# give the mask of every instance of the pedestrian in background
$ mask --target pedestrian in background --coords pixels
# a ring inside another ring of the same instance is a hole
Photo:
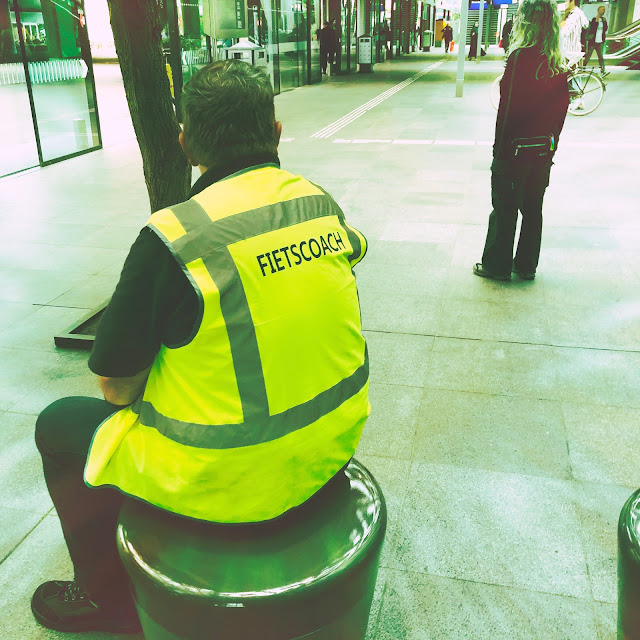
[[[543,196],[548,185],[552,161],[564,123],[569,103],[567,72],[560,49],[559,24],[555,0],[522,0],[511,36],[510,51],[504,75],[500,83],[501,95],[496,124],[491,183],[493,211],[490,215],[482,262],[474,265],[474,273],[479,276],[499,280],[510,280],[512,270],[523,279],[533,280],[537,269],[541,241]],[[512,252],[519,210],[523,216],[515,259]]]
[[[477,21],[472,28],[470,36],[470,44],[469,57],[468,55],[469,60],[475,60],[477,56],[478,32],[479,24]]]
[[[510,17],[504,24],[501,36],[502,42],[502,46],[506,56],[508,55],[510,36],[512,29],[513,25],[513,21]]]
[[[449,52],[450,45],[453,38],[453,30],[449,23],[445,23],[445,26],[443,27],[442,34],[443,37],[445,54]]]
[[[561,33],[561,49],[565,55],[583,51],[584,38],[583,33],[589,25],[589,21],[584,13],[579,7],[579,0],[570,0],[565,11]]]
[[[319,32],[321,66],[322,74],[326,75],[328,64],[332,65],[334,63],[335,55],[337,48],[337,35],[335,29],[330,25],[328,21],[324,21],[323,27]]]
[[[597,11],[597,15],[590,21],[587,37],[586,54],[583,66],[587,66],[594,50],[596,51],[602,75],[606,75],[603,53],[603,46],[605,41],[608,28],[607,20],[604,15],[606,9],[605,6],[600,6]]]

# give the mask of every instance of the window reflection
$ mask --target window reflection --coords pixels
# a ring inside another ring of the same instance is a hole
[[[0,0],[0,115],[0,146],[2,150],[0,154],[0,176],[38,165],[39,161],[35,133],[32,120],[28,89],[22,57],[20,39],[16,14],[13,8],[13,3],[8,0]],[[30,25],[28,31],[31,41],[43,39],[36,25]]]

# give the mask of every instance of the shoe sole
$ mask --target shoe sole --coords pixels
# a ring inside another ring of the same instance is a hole
[[[496,275],[485,273],[480,272],[474,267],[473,271],[474,275],[488,279],[499,281],[510,281],[512,276],[504,276]]]
[[[140,633],[142,629],[141,625],[133,623],[128,625],[123,625],[108,621],[102,621],[102,625],[95,621],[85,623],[87,624],[72,623],[68,623],[52,621],[44,617],[32,604],[31,608],[36,621],[42,626],[49,629],[62,632],[85,632],[98,631],[111,633],[128,634],[133,634]]]

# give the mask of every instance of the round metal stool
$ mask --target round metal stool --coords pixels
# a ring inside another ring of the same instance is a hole
[[[303,505],[272,521],[245,525],[220,525],[183,518],[135,500],[126,500],[120,515],[117,537],[120,554],[131,580],[133,593],[146,640],[364,640],[377,574],[379,557],[386,530],[386,507],[380,487],[365,467],[353,459],[348,467]]]
[[[618,526],[618,640],[640,640],[640,488],[629,498],[623,507],[620,516]]]

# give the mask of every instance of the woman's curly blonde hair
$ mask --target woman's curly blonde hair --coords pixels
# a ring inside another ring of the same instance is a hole
[[[560,47],[560,26],[557,5],[554,0],[523,0],[519,6],[519,10],[515,19],[509,45],[509,56],[518,49],[533,47],[538,48],[547,60],[548,69],[538,69],[542,76],[555,75],[566,71],[566,66]]]

